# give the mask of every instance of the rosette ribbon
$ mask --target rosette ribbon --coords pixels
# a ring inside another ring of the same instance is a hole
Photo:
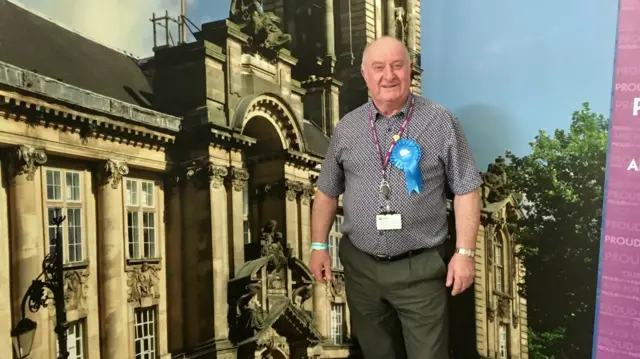
[[[413,140],[405,138],[398,140],[392,152],[390,160],[393,165],[401,170],[403,170],[405,174],[405,180],[407,187],[407,191],[409,195],[414,191],[419,194],[420,192],[422,181],[422,175],[419,168],[419,163],[421,156],[421,150],[418,144]]]

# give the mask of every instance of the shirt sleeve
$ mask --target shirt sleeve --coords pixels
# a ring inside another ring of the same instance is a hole
[[[345,183],[344,170],[342,165],[342,161],[340,157],[339,144],[340,131],[338,125],[330,139],[329,145],[323,161],[321,165],[321,169],[317,184],[318,190],[330,197],[337,197],[343,193],[345,189]]]
[[[473,191],[479,187],[483,182],[481,175],[469,146],[461,125],[458,119],[450,113],[447,113],[451,120],[451,127],[445,145],[443,157],[447,180],[452,192],[456,195],[462,195]]]

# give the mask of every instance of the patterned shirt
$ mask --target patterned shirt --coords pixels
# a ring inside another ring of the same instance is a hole
[[[459,195],[473,191],[481,185],[482,179],[459,122],[447,109],[421,96],[410,95],[403,109],[389,118],[379,113],[371,101],[348,113],[339,121],[332,135],[317,184],[320,191],[329,196],[336,197],[342,194],[344,217],[342,231],[357,248],[370,254],[385,255],[398,255],[411,250],[437,246],[446,240],[448,231],[445,187],[446,183],[454,194]],[[422,186],[419,193],[408,194],[404,172],[391,164],[386,167],[387,179],[391,189],[390,200],[390,211],[401,214],[402,230],[377,231],[376,216],[384,210],[386,201],[380,193],[380,185],[382,177],[380,158],[370,129],[369,112],[372,105],[375,128],[378,136],[383,158],[390,146],[393,136],[397,134],[408,111],[412,96],[415,100],[413,112],[402,137],[416,141],[422,150],[419,167],[422,175]]]

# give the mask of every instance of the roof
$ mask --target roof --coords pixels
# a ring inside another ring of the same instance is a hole
[[[0,0],[0,61],[59,80],[65,83],[125,102],[150,108],[152,88],[136,59],[124,53],[94,41],[7,0]]]

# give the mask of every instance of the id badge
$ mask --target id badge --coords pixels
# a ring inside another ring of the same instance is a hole
[[[389,213],[385,214],[379,214],[376,216],[377,228],[378,231],[397,230],[402,229],[402,225],[401,214],[397,213]]]

